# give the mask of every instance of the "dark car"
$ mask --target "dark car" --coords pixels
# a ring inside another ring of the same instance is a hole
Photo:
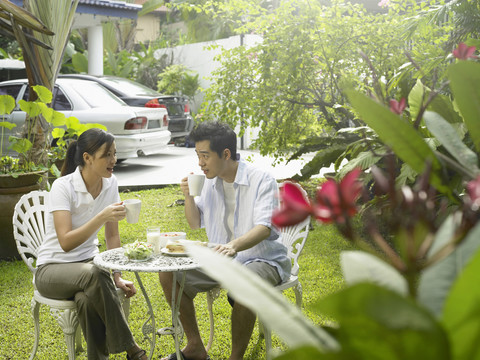
[[[171,140],[177,144],[185,144],[185,138],[193,128],[194,124],[194,120],[190,113],[190,109],[188,101],[184,96],[166,95],[157,92],[141,84],[125,78],[107,75],[97,76],[82,74],[66,74],[64,75],[59,75],[59,78],[77,78],[94,81],[100,84],[112,92],[130,106],[143,106],[153,108],[166,108],[169,116],[169,124],[168,129],[171,133]]]

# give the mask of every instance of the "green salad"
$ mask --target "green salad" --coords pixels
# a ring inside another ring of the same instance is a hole
[[[132,243],[124,245],[124,253],[129,259],[136,260],[143,260],[149,258],[153,252],[153,250],[152,245],[145,242],[139,241],[137,240],[133,243]]]

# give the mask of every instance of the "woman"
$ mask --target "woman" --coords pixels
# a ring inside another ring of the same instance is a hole
[[[113,135],[99,129],[89,129],[80,135],[79,139],[70,144],[60,178],[55,181],[49,194],[48,211],[46,218],[46,235],[44,243],[39,247],[35,283],[38,290],[44,296],[58,299],[73,298],[77,305],[79,319],[87,344],[88,360],[107,359],[109,353],[127,352],[127,359],[136,360],[147,360],[146,353],[136,343],[129,328],[116,293],[115,286],[124,290],[127,298],[137,293],[133,283],[122,279],[120,272],[114,272],[114,285],[108,272],[93,265],[92,259],[98,252],[97,232],[105,225],[105,241],[108,249],[120,247],[118,223],[127,214],[119,196],[117,181],[113,173],[116,160],[116,149]]]

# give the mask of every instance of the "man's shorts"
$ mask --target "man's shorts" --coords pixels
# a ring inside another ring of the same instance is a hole
[[[196,269],[185,272],[186,274],[184,292],[188,297],[192,299],[200,292],[205,292],[210,290],[219,285],[218,282],[213,279],[200,270]],[[245,265],[249,270],[255,273],[274,286],[280,283],[281,279],[276,268],[273,266],[263,261],[254,261]]]

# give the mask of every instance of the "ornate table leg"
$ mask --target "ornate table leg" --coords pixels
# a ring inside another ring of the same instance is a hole
[[[135,276],[145,299],[148,309],[147,313],[148,317],[144,323],[142,327],[142,331],[144,338],[148,340],[150,344],[150,353],[148,359],[151,360],[155,349],[155,343],[156,339],[155,336],[156,332],[155,321],[154,315],[150,300],[139,275],[136,271]]]
[[[173,273],[172,298],[172,305],[171,303],[172,315],[173,333],[175,344],[176,353],[177,355],[177,359],[183,359],[181,355],[180,348],[180,344],[181,338],[183,331],[182,326],[179,319],[180,305],[184,287],[185,282],[186,272],[182,270],[181,279],[179,284],[178,297],[175,296],[176,292],[176,288],[178,272]]]

